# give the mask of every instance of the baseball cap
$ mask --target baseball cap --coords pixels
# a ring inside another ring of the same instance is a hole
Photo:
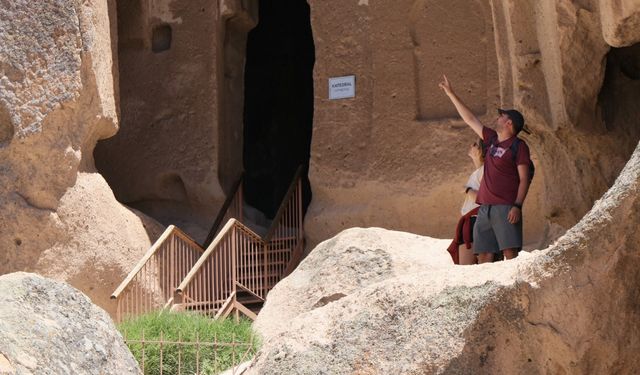
[[[523,115],[518,111],[514,109],[498,109],[498,113],[502,115],[502,114],[506,114],[511,120],[514,125],[517,132],[515,133],[518,133],[523,130],[527,133],[529,133],[529,132],[525,127],[525,123]]]

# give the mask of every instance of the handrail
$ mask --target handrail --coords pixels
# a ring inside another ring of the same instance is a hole
[[[242,185],[244,177],[244,172],[242,172],[237,179],[232,188],[230,192],[227,196],[224,203],[219,211],[215,220],[206,238],[202,244],[202,248],[207,248],[212,241],[226,214],[230,206],[237,194],[238,190]]]
[[[286,193],[282,200],[278,210],[273,220],[267,233],[263,238],[264,242],[269,242],[273,236],[275,232],[277,227],[280,223],[280,218],[282,217],[291,197],[295,191],[298,180],[301,174],[304,167],[301,164],[297,169]]]
[[[232,307],[235,300],[235,298],[236,292],[232,292],[229,296],[225,301],[222,306],[217,313],[216,312],[215,319],[217,319],[221,317],[222,316],[227,316],[223,314],[228,314],[228,310]]]
[[[173,225],[170,225],[143,256],[121,284],[117,288],[110,297],[116,304],[116,320],[120,321],[123,316],[130,316],[148,312],[158,308],[162,309],[173,304],[173,289],[204,251],[197,243],[181,230]]]
[[[171,234],[176,234],[194,246],[201,248],[197,243],[181,230],[173,225],[169,225],[162,234],[149,249],[123,281],[110,296],[110,299],[116,299],[129,284],[146,263],[158,250]]]

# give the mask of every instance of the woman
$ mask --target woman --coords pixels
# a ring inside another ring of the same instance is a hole
[[[471,173],[465,186],[465,198],[461,210],[461,217],[456,228],[456,232],[453,240],[448,249],[455,263],[462,265],[468,265],[478,263],[472,249],[473,235],[473,227],[477,214],[479,205],[476,204],[476,198],[480,185],[483,174],[484,147],[481,139],[472,144],[468,152],[468,155],[474,164],[475,170]]]

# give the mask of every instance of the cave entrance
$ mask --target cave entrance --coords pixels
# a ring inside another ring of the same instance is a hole
[[[275,1],[260,1],[258,23],[249,33],[247,41],[244,89],[243,167],[245,172],[244,187],[245,203],[256,209],[268,219],[273,219],[298,167],[302,166],[303,208],[305,212],[311,198],[311,192],[308,173],[313,116],[313,68],[315,60],[315,50],[310,21],[310,7],[305,0],[279,0]]]
[[[607,55],[605,76],[598,100],[602,113],[603,121],[607,131],[620,133],[619,141],[623,146],[624,154],[630,156],[640,137],[640,128],[637,124],[637,120],[640,116],[640,107],[636,104],[640,93],[640,43],[628,47],[612,48]],[[618,169],[623,169],[621,164]]]

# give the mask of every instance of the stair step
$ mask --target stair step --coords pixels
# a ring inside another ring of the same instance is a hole
[[[249,289],[252,289],[254,293],[255,292],[259,293],[261,291],[267,290],[267,291],[272,289],[275,285],[275,284],[270,283],[266,285],[266,288],[263,284],[263,286],[256,286],[252,288]],[[231,292],[229,291],[225,292],[224,291],[224,295],[230,295]],[[238,291],[240,291],[239,289]]]
[[[264,257],[265,254],[264,251],[260,250],[261,251],[240,253],[238,258]],[[291,252],[291,248],[290,247],[287,247],[283,248],[277,248],[271,249],[265,253],[268,256],[274,254],[279,254],[284,253]]]
[[[291,235],[293,236],[282,237],[278,237],[272,238],[269,242],[270,244],[273,243],[287,241],[293,241],[298,239],[298,236],[296,235]]]
[[[261,304],[265,301],[261,299],[254,296],[250,294],[248,294],[244,296],[238,296],[237,295],[236,300],[246,306],[246,305],[253,304]]]
[[[258,265],[248,262],[244,262],[246,263],[241,263],[236,267],[241,268],[260,268],[264,267],[264,263],[263,265],[261,261]],[[289,262],[282,260],[278,260],[280,261],[275,261],[267,262],[267,266],[278,265],[285,265]]]

